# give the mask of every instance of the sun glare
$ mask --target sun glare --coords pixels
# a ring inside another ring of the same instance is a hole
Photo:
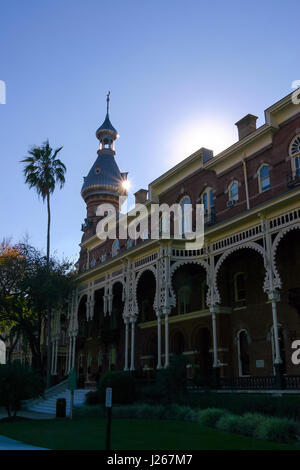
[[[131,185],[129,180],[124,180],[122,183],[123,188],[127,191],[130,189]]]
[[[204,120],[196,119],[178,127],[174,133],[176,137],[173,136],[171,140],[174,144],[171,144],[172,163],[176,163],[184,159],[202,147],[208,148],[213,151],[215,155],[221,152],[234,143],[237,139],[236,131],[235,127],[232,123],[230,118],[226,119],[223,121],[217,121],[212,118],[208,118]]]

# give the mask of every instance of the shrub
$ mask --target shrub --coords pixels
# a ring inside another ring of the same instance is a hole
[[[5,407],[9,417],[13,411],[15,417],[21,401],[37,397],[42,394],[43,388],[43,384],[41,376],[34,372],[30,367],[23,365],[18,360],[15,363],[0,365],[0,405]]]
[[[171,356],[170,364],[167,368],[158,370],[156,376],[156,380],[154,385],[148,386],[146,391],[142,397],[150,402],[167,404],[172,403],[185,403],[186,390],[187,386],[186,371],[187,359],[182,355]]]
[[[206,408],[208,409],[200,410],[198,413],[198,421],[202,426],[215,427],[219,419],[227,413],[227,411],[223,409],[213,408]]]
[[[239,424],[239,432],[242,434],[253,437],[257,428],[259,425],[266,417],[263,415],[255,413],[245,413],[241,418]]]
[[[288,443],[294,441],[299,433],[299,424],[293,420],[286,418],[269,417],[265,417],[258,425],[254,434],[254,436],[260,439],[268,440],[277,442]]]
[[[74,406],[73,411],[73,416],[76,417],[92,417],[103,418],[105,417],[107,412],[105,407],[104,406],[96,405],[90,406],[92,405],[85,405],[81,406]]]
[[[85,397],[85,403],[88,405],[96,405],[100,403],[100,396],[99,391],[91,391],[87,393]]]
[[[127,404],[132,403],[135,399],[135,382],[130,372],[116,371],[111,371],[103,374],[100,379],[99,384],[99,391],[100,403],[104,403],[105,399],[106,388],[111,386],[112,390],[112,397],[113,403],[122,404]]]
[[[264,415],[268,415],[294,419],[300,421],[300,397],[295,395],[295,396],[288,395],[280,396],[273,396],[269,394],[229,393],[222,393],[206,392],[204,393],[188,393],[185,398],[185,404],[194,407],[202,409],[211,408],[218,408],[220,405],[224,408],[233,413],[241,415],[245,413],[259,413]]]
[[[163,406],[159,405],[155,405],[155,406],[147,404],[137,404],[139,405],[119,406],[113,408],[113,416],[116,418],[123,418],[152,419],[161,419],[164,410]]]
[[[241,423],[242,417],[240,416],[229,413],[227,413],[220,417],[220,418],[216,423],[216,427],[221,430],[224,431],[234,433],[239,433],[241,428]]]
[[[171,420],[196,421],[197,419],[197,412],[191,408],[187,406],[184,406],[176,404],[172,404],[164,408],[163,416],[162,419]]]

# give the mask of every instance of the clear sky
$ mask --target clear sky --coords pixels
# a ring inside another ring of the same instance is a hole
[[[292,81],[300,79],[299,60],[299,1],[260,1],[140,0],[0,0],[0,79],[5,81],[7,88],[6,105],[0,105],[0,172],[1,176],[0,237],[11,236],[17,242],[26,232],[35,246],[44,249],[46,244],[46,207],[33,191],[25,186],[20,161],[33,144],[39,145],[48,138],[53,147],[64,146],[61,156],[67,167],[67,181],[63,190],[57,190],[52,200],[52,249],[73,259],[78,256],[82,222],[85,216],[85,205],[80,195],[81,185],[95,159],[98,144],[94,133],[105,118],[106,91],[111,90],[111,121],[121,135],[116,146],[116,157],[121,170],[129,172],[133,192],[144,186],[201,146],[211,148],[217,153],[238,139],[234,123],[248,113],[259,115],[258,125],[264,124],[263,110],[290,92]]]

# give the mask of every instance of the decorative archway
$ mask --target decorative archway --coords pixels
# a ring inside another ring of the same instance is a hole
[[[272,261],[275,277],[276,283],[276,287],[281,288],[282,286],[282,282],[277,264],[277,262],[276,258],[279,245],[281,241],[285,236],[285,235],[294,230],[299,230],[300,228],[300,223],[293,225],[285,228],[280,231],[276,236],[273,242],[272,247]]]
[[[206,277],[207,279],[208,269],[209,271],[209,266],[207,262],[203,260],[179,260],[181,261],[176,261],[172,266],[171,264],[170,275],[170,292],[172,300],[173,305],[176,305],[176,292],[174,291],[173,282],[173,278],[176,271],[180,268],[186,265],[197,265],[201,267],[205,270]]]
[[[157,287],[156,270],[146,268],[138,273],[136,280],[135,287],[135,295],[136,303],[141,321],[150,321],[156,319],[155,306],[156,308]]]
[[[248,243],[241,245],[236,246],[224,252],[221,256],[217,262],[214,270],[213,287],[216,293],[217,299],[216,303],[221,303],[221,298],[217,283],[219,271],[223,263],[230,255],[239,250],[246,249],[251,249],[257,252],[262,256],[264,265],[265,267],[265,258],[266,254],[264,248],[258,244],[254,242],[248,242]],[[264,285],[265,285],[268,279],[268,274],[266,270]]]

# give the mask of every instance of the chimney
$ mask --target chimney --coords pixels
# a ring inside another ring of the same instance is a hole
[[[139,204],[141,204],[145,203],[147,199],[147,195],[148,191],[144,189],[141,189],[134,193],[135,199],[135,204],[141,203]]]
[[[258,117],[251,114],[247,114],[247,115],[237,122],[234,124],[238,127],[238,132],[239,140],[243,139],[245,137],[251,133],[256,130],[256,121]]]

